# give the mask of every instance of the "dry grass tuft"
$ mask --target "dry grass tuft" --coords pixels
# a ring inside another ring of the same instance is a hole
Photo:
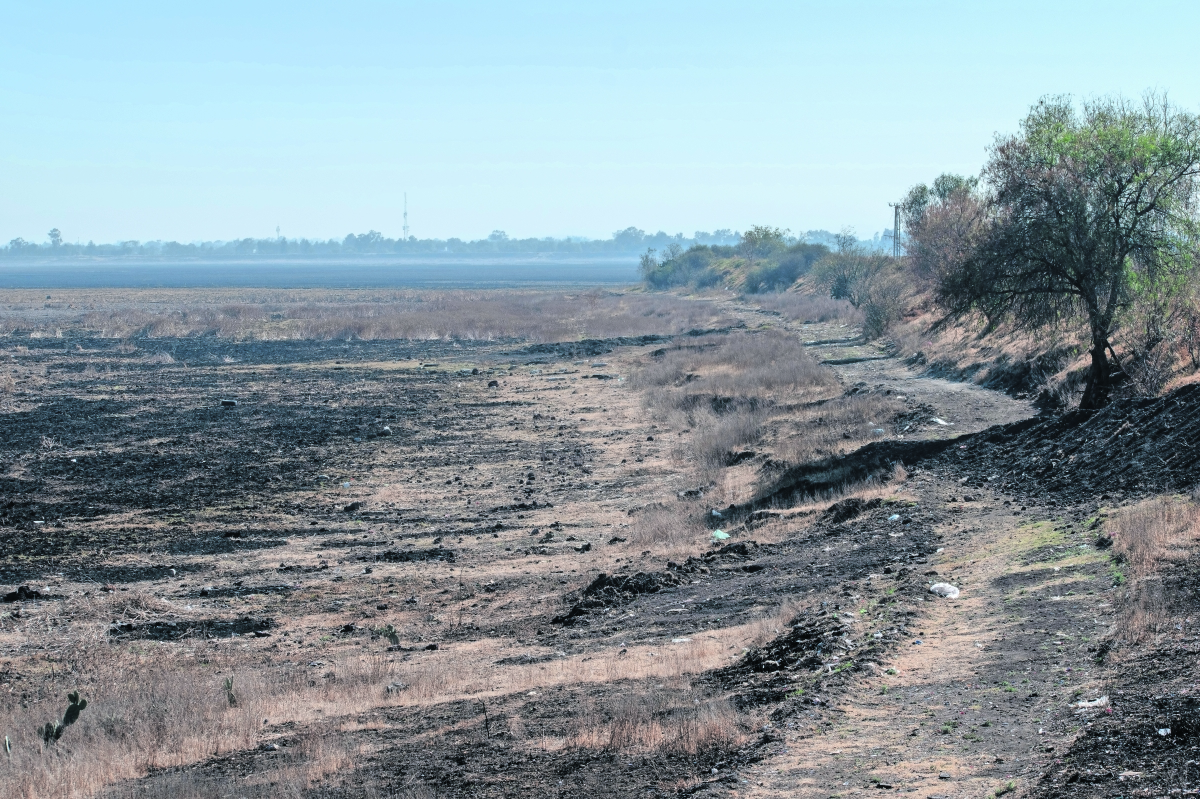
[[[1124,588],[1118,599],[1115,638],[1119,644],[1128,646],[1140,643],[1165,630],[1170,622],[1170,599],[1161,572],[1167,566],[1182,562],[1191,554],[1196,539],[1200,537],[1200,508],[1195,501],[1179,497],[1156,497],[1122,510],[1106,524],[1105,531],[1113,540],[1113,557],[1120,565],[1124,578]]]
[[[731,453],[756,444],[773,413],[786,413],[796,405],[836,396],[841,390],[837,375],[810,356],[799,339],[778,330],[757,333],[739,332],[679,344],[635,371],[630,378],[632,387],[645,391],[645,404],[660,418],[669,419],[672,425],[694,430],[681,457],[696,464],[705,483],[712,480],[728,462]]]
[[[656,556],[672,558],[677,556],[685,558],[704,548],[709,540],[709,533],[700,520],[703,510],[697,502],[679,502],[668,505],[654,505],[644,510],[635,518],[627,533],[631,549],[649,550]]]
[[[891,419],[906,409],[903,401],[894,396],[873,393],[842,396],[828,402],[796,408],[775,426],[776,440],[773,447],[777,459],[792,464],[801,464],[844,454],[886,436]]]
[[[702,701],[677,692],[640,691],[613,695],[604,705],[591,704],[582,709],[577,719],[576,728],[566,741],[567,747],[617,752],[665,752],[715,760],[749,740],[748,725],[730,704],[723,700]]]
[[[846,300],[835,300],[824,294],[816,294],[796,292],[756,295],[750,301],[765,310],[778,313],[790,321],[799,321],[803,323],[818,323],[836,321],[857,325],[862,323],[862,314]]]

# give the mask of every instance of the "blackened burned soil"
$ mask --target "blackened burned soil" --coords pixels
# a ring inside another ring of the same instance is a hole
[[[586,339],[578,342],[544,343],[531,345],[523,349],[522,353],[533,355],[552,355],[560,358],[569,359],[594,357],[612,352],[618,347],[627,346],[642,346],[670,341],[672,337],[659,335],[645,335],[636,337],[619,337],[607,339]]]
[[[453,550],[440,547],[428,548],[430,549],[396,550],[388,550],[376,555],[365,555],[359,556],[359,560],[380,560],[397,563],[430,561],[455,562],[455,554]]]
[[[921,570],[941,540],[932,528],[938,518],[937,512],[899,502],[885,502],[851,520],[836,524],[822,518],[801,534],[776,544],[757,546],[750,542],[739,542],[682,564],[671,564],[660,572],[602,576],[580,592],[563,597],[570,607],[558,620],[569,624],[563,631],[543,635],[545,642],[572,651],[579,639],[629,641],[687,637],[749,617],[774,597],[803,595],[835,589],[849,606],[868,596],[920,582]],[[901,510],[909,523],[888,520]],[[825,608],[832,612],[841,611],[840,601]],[[864,642],[856,642],[845,652],[856,651]]]
[[[985,485],[1015,494],[1044,498],[1052,496],[1060,503],[1093,502],[1099,494],[1113,490],[1139,494],[1177,490],[1195,485],[1200,479],[1200,384],[1192,383],[1161,398],[1118,400],[1103,410],[1041,416],[949,440],[912,442],[890,441],[870,444],[847,456],[792,468],[783,474],[760,498],[741,506],[729,508],[725,516],[745,514],[761,508],[790,506],[867,480],[885,478],[895,465],[949,466],[967,476],[968,486],[979,488]]]
[[[533,696],[523,694],[489,698],[485,701],[454,701],[431,708],[390,708],[361,720],[385,728],[349,734],[340,745],[375,750],[336,786],[314,787],[300,794],[311,799],[370,796],[479,797],[483,796],[620,797],[673,796],[697,774],[726,763],[726,751],[705,747],[696,752],[666,751],[644,754],[577,748],[549,751],[536,745],[539,740],[570,740],[587,732],[590,725],[600,728],[630,720],[631,713],[652,720],[666,728],[685,727],[700,714],[693,695],[629,680],[608,685],[547,688]],[[238,796],[254,799],[278,796],[278,786],[256,785],[254,777],[293,762],[304,764],[301,742],[285,732],[271,735],[272,747],[215,758],[200,766],[158,774],[113,796],[151,796],[174,785],[223,785],[234,779],[239,783]]]
[[[146,623],[120,622],[110,626],[108,633],[110,637],[120,639],[142,639],[164,641],[188,638],[225,638],[241,635],[263,635],[276,624],[273,619],[244,617],[232,620],[212,619],[144,622]]]
[[[1037,795],[1051,797],[1160,796],[1194,794],[1200,781],[1200,658],[1200,640],[1187,622],[1158,632],[1151,641],[1110,654],[1111,639],[1099,646],[1098,659],[1109,660],[1115,657],[1104,692],[1109,700],[1108,707],[1077,710],[1082,733],[1037,786]],[[1200,558],[1194,552],[1191,558],[1175,565],[1142,589],[1157,592],[1167,601],[1167,617],[1189,620],[1200,612]]]
[[[1076,411],[1059,416],[1042,417],[976,434],[942,453],[940,460],[972,472],[976,485],[991,480],[1010,492],[1040,497],[1054,496],[1061,503],[1093,500],[1098,491],[1119,489],[1129,493],[1167,492],[1195,485],[1200,479],[1200,384],[1191,384],[1160,398],[1117,401],[1099,412]]]
[[[0,434],[0,553],[0,583],[15,584],[52,573],[104,582],[126,581],[90,553],[103,553],[106,560],[141,551],[181,556],[222,554],[280,546],[286,538],[313,533],[281,520],[301,514],[314,523],[338,524],[348,517],[338,506],[292,501],[292,497],[345,483],[353,487],[383,447],[400,446],[417,455],[409,461],[416,468],[448,461],[444,453],[487,443],[512,415],[530,403],[513,399],[476,402],[451,415],[430,410],[455,406],[452,397],[464,380],[483,386],[489,378],[418,368],[379,368],[375,362],[403,358],[425,361],[444,354],[467,359],[483,344],[438,342],[240,343],[217,340],[153,340],[130,356],[114,341],[29,339],[25,360],[43,366],[55,384],[53,394],[32,398],[14,395],[29,406],[6,414]],[[497,441],[490,455],[497,462],[519,459],[553,466],[561,477],[586,473],[591,456],[587,443],[560,432],[540,441]],[[483,512],[503,519],[514,513],[553,507],[544,497],[551,484],[531,487]],[[354,519],[387,518],[421,522],[421,510],[385,508],[352,514]],[[476,527],[480,509],[438,517],[457,529]],[[143,361],[147,351],[172,353],[177,362],[149,366]],[[104,359],[105,373],[81,373],[79,365],[94,357]],[[472,498],[468,491],[455,510],[466,511]],[[223,407],[226,397],[238,399],[237,407]],[[453,489],[481,487],[476,484],[456,483]],[[377,436],[386,425],[393,436]]]

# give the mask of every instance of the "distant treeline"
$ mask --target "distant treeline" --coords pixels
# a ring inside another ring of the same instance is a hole
[[[662,252],[674,247],[682,250],[697,246],[731,246],[742,242],[742,233],[732,230],[696,231],[690,238],[679,232],[673,235],[660,231],[651,235],[633,226],[614,233],[610,239],[562,238],[511,238],[503,231],[496,230],[485,239],[466,241],[456,238],[443,239],[389,238],[376,231],[327,240],[275,238],[183,243],[172,241],[126,241],[104,244],[66,243],[57,227],[49,232],[47,242],[36,243],[17,238],[0,247],[0,258],[60,256],[123,257],[164,257],[229,259],[361,255],[510,254],[533,253],[592,254],[636,253],[651,248]],[[806,232],[799,240],[831,243],[835,235],[821,229]]]

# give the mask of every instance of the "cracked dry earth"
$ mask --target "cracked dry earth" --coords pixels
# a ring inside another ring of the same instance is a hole
[[[135,675],[184,674],[195,725],[164,748],[122,749],[147,709],[91,689],[89,709],[58,752],[105,751],[110,758],[102,777],[83,761],[46,777],[70,794],[130,797],[307,796],[833,796],[893,791],[918,796],[984,796],[999,789],[1035,793],[1102,709],[1078,710],[1073,703],[1099,696],[1107,681],[1094,652],[1107,628],[1112,582],[1090,520],[1125,498],[1077,495],[1070,505],[1005,491],[991,477],[1006,464],[955,458],[957,444],[910,466],[907,481],[852,490],[846,499],[768,508],[722,522],[709,509],[752,500],[754,485],[728,484],[702,498],[680,499],[696,482],[680,455],[693,431],[653,423],[623,379],[656,344],[527,349],[517,343],[355,342],[348,344],[238,344],[193,340],[175,342],[174,363],[153,363],[108,341],[27,341],[17,358],[29,368],[4,417],[0,584],[37,590],[7,605],[0,626],[0,697],[17,734],[16,769],[48,769],[28,732],[55,708],[60,687],[104,671],[78,654],[83,648]],[[1029,405],[974,387],[921,377],[893,360],[869,360],[837,344],[819,346],[850,390],[898,393],[911,411],[897,441],[939,441],[1027,417]],[[689,543],[667,547],[635,541],[639,515],[657,505],[691,525]],[[732,538],[712,547],[700,519],[727,527]],[[830,340],[838,329],[795,325],[798,336]],[[957,600],[928,593],[935,580],[961,588]],[[141,692],[166,705],[174,698],[148,679]],[[231,676],[242,699],[228,702],[221,684]]]

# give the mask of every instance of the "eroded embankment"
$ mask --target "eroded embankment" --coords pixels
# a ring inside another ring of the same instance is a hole
[[[1066,414],[1041,416],[944,441],[887,441],[870,444],[851,454],[789,469],[767,490],[751,502],[728,508],[724,516],[741,516],[765,508],[790,506],[874,479],[884,479],[895,465],[951,465],[971,482],[989,482],[995,488],[1016,494],[1054,498],[1060,502],[1080,501],[1110,490],[1144,493],[1171,491],[1196,484],[1200,476],[1200,386],[1189,384],[1161,398],[1120,400],[1099,411],[1073,411]]]

